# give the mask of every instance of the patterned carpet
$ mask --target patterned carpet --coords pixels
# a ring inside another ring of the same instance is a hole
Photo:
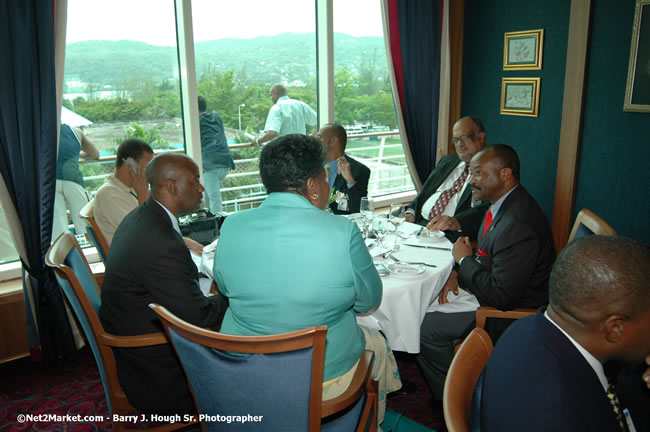
[[[42,370],[41,366],[31,363],[29,359],[23,359],[0,365],[0,431],[72,431],[76,432],[97,431],[112,431],[112,424],[108,417],[108,410],[101,382],[92,353],[87,347],[78,352],[77,358],[69,361],[61,361],[59,365],[48,370]],[[412,356],[398,354],[398,364],[402,377],[417,384],[417,393],[410,395],[397,395],[389,397],[387,407],[437,431],[445,431],[441,409],[432,411],[429,407],[429,393]],[[99,421],[78,421],[76,417],[97,416]],[[136,429],[142,429],[145,425],[139,423],[128,426]],[[22,423],[18,421],[22,414],[28,416]]]

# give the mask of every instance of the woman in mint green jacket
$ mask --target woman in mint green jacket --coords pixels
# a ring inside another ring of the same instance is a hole
[[[325,176],[323,148],[316,138],[303,135],[286,135],[265,146],[260,157],[260,174],[269,196],[258,208],[229,215],[223,224],[214,262],[214,276],[220,292],[230,300],[220,332],[241,335],[263,335],[284,333],[318,325],[328,325],[325,359],[323,399],[329,399],[343,392],[348,385],[363,350],[372,349],[378,357],[372,372],[379,379],[379,393],[387,393],[401,387],[395,360],[383,337],[379,333],[358,327],[355,314],[375,309],[381,301],[382,283],[356,224],[344,217],[332,215],[324,211],[329,197],[329,185]],[[385,399],[380,396],[380,417],[383,421]]]

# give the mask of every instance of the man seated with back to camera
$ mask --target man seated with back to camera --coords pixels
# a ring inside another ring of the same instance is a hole
[[[650,270],[650,246],[625,237],[592,235],[575,240],[564,248],[553,267],[549,284],[550,303],[535,315],[518,320],[500,338],[485,367],[480,408],[481,430],[505,432],[512,431],[649,431],[650,427],[647,417],[650,410],[650,369],[642,379],[642,369],[637,367],[631,386],[621,386],[620,376],[617,384],[608,367],[612,361],[641,362],[645,359],[650,364],[650,286],[647,281]],[[621,399],[615,401],[616,392]]]
[[[219,330],[227,305],[227,300],[219,294],[209,297],[204,296],[199,287],[198,272],[180,232],[177,219],[179,215],[198,210],[204,189],[199,180],[199,170],[193,160],[183,154],[164,153],[155,157],[147,167],[147,179],[151,187],[150,197],[125,217],[115,233],[106,265],[106,271],[101,293],[102,303],[99,314],[102,323],[108,332],[122,336],[136,335],[162,331],[162,327],[155,313],[147,306],[151,303],[159,303],[180,318],[198,326]],[[181,364],[170,344],[138,348],[117,348],[115,354],[119,381],[130,403],[141,412],[161,414],[182,414],[196,411]]]
[[[347,142],[347,133],[341,125],[330,123],[325,125],[319,130],[318,134],[326,154],[326,168],[330,189],[334,189],[337,198],[328,206],[334,214],[346,214],[359,213],[361,198],[367,196],[370,173],[370,169],[345,153]]]
[[[421,325],[421,351],[417,359],[425,380],[432,392],[435,401],[441,401],[446,374],[454,354],[454,342],[466,336],[475,325],[475,310],[479,304],[506,310],[521,307],[538,307],[548,302],[548,278],[556,255],[550,226],[543,212],[535,200],[520,183],[520,163],[516,153],[512,147],[501,144],[494,144],[477,153],[471,160],[472,176],[470,182],[474,199],[490,201],[491,205],[479,230],[477,247],[473,254],[468,237],[460,237],[453,246],[452,253],[458,267],[452,273],[439,298],[439,304],[430,307]],[[465,298],[452,298],[451,303],[465,300],[468,305],[462,313],[452,304],[447,304],[450,291]],[[497,336],[504,330],[500,327],[492,329],[491,333]],[[496,320],[499,326],[507,325],[507,320]]]
[[[463,117],[456,122],[453,128],[453,137],[452,141],[456,149],[456,153],[444,156],[436,165],[416,197],[406,208],[405,221],[426,226],[429,230],[444,231],[448,239],[453,242],[461,235],[475,238],[484,215],[487,210],[488,203],[473,200],[469,183],[470,175],[469,164],[473,156],[486,146],[486,132],[480,119],[476,117]]]

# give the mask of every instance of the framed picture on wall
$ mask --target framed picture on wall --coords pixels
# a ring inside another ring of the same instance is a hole
[[[628,74],[624,106],[624,111],[645,112],[650,112],[650,0],[637,0],[633,25],[631,47],[628,70]]]
[[[500,114],[505,115],[532,116],[537,117],[539,110],[539,99],[541,78],[502,78],[501,105]]]
[[[504,42],[504,61],[503,70],[538,70],[542,69],[543,40],[544,34],[544,29],[512,32],[505,33]]]

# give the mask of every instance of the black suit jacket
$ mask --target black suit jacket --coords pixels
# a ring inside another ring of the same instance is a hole
[[[109,251],[101,294],[100,318],[106,330],[117,335],[135,335],[163,331],[162,326],[154,312],[147,306],[151,303],[159,303],[184,320],[201,327],[210,327],[218,331],[228,302],[220,295],[205,298],[199,287],[197,269],[181,236],[174,229],[169,216],[159,204],[150,198],[125,217],[117,229]],[[120,383],[132,405],[143,412],[156,413],[183,413],[196,411],[181,365],[170,344],[143,348],[117,349],[115,355]]]
[[[337,174],[333,186],[334,190],[344,193],[348,195],[348,210],[344,211],[338,210],[337,203],[332,201],[330,208],[334,214],[346,214],[359,213],[360,209],[360,201],[362,197],[366,197],[368,192],[368,186],[370,174],[370,169],[363,164],[352,158],[346,154],[345,156],[349,163],[352,175],[356,182],[353,188],[348,189],[347,182],[341,174]]]
[[[520,184],[505,199],[486,233],[483,237],[483,222],[479,228],[477,248],[473,256],[463,259],[458,269],[459,286],[469,291],[476,296],[480,304],[496,307],[505,310],[521,307],[538,307],[548,302],[548,280],[555,257],[555,250],[550,227],[545,215],[534,199]]]
[[[421,212],[423,204],[429,199],[457,166],[461,162],[456,153],[444,156],[438,163],[427,179],[422,188],[414,200],[407,207],[415,210],[415,222],[423,226],[427,224],[428,220],[422,217]],[[468,185],[463,192],[460,197],[454,213],[454,217],[460,224],[464,235],[475,238],[484,215],[489,205],[489,202],[483,202],[479,206],[472,208],[471,203],[472,199],[471,194],[471,189]],[[450,232],[446,235],[454,242],[457,236]]]
[[[542,315],[545,308],[541,308],[536,315],[518,320],[508,328],[499,341],[491,355],[484,371],[484,382],[480,408],[481,430],[485,432],[534,431],[601,431],[605,432],[620,431],[616,418],[605,391],[594,371],[577,349],[563,333]]]

